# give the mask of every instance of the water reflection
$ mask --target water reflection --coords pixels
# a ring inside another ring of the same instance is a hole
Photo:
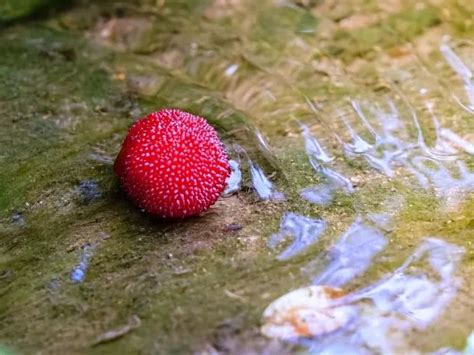
[[[321,173],[325,180],[322,185],[311,186],[300,191],[300,196],[304,199],[312,203],[323,206],[327,206],[332,200],[336,191],[341,190],[346,193],[350,193],[353,192],[352,183],[346,178],[344,176],[329,168],[323,167],[316,165],[314,160],[310,160],[311,164],[315,169],[317,171]]]
[[[225,70],[225,75],[229,77],[233,76],[237,71],[239,67],[239,65],[237,64],[230,64]]]
[[[471,143],[461,137],[457,134],[450,130],[445,128],[441,128],[439,133],[441,137],[449,141],[456,146],[460,148],[470,155],[474,155],[474,144]]]
[[[317,276],[313,279],[312,283],[316,285],[326,285],[334,287],[339,287],[343,286],[357,276],[361,274],[369,267],[374,256],[385,248],[387,241],[381,232],[374,228],[370,227],[363,223],[361,218],[358,218],[342,236],[339,240],[330,250],[325,258],[329,263],[327,267]]]
[[[246,157],[250,177],[253,190],[260,200],[268,200],[281,201],[285,199],[285,195],[277,189],[267,176],[261,167],[251,159],[244,148],[237,144],[234,144],[232,148],[238,154],[238,161],[230,159],[229,164],[231,168],[231,174],[227,181],[227,186],[224,192],[224,196],[228,196],[237,191],[240,190],[242,180],[242,176],[240,160],[240,155]],[[270,153],[270,148],[263,138],[264,137],[257,131],[257,138],[261,149],[265,150],[268,153]]]
[[[306,152],[310,158],[314,158],[319,161],[326,163],[328,163],[334,160],[334,157],[329,156],[318,141],[315,136],[312,135],[308,127],[299,121],[299,123],[302,133],[304,139],[305,147]]]
[[[372,213],[368,214],[367,219],[371,221],[375,226],[385,231],[389,231],[391,230],[393,217],[389,212],[382,212],[380,213]]]
[[[413,325],[419,328],[426,328],[444,309],[455,294],[461,282],[453,275],[465,250],[461,248],[437,238],[426,238],[418,247],[393,274],[366,288],[354,293],[350,297],[352,301],[363,299],[370,299],[374,302],[374,306],[383,312],[395,312],[408,318]],[[421,266],[415,266],[417,262],[421,262]]]
[[[447,209],[453,209],[459,204],[468,193],[474,190],[474,173],[469,172],[464,162],[462,161],[457,161],[455,166],[450,166],[449,169],[438,161],[422,156],[415,156],[412,160],[412,162],[418,172],[422,174],[430,183],[433,188],[436,195],[443,200]],[[425,179],[420,184],[425,185]],[[457,175],[457,177],[452,174],[453,171]]]
[[[401,266],[392,273],[369,286],[340,297],[333,298],[332,302],[325,304],[325,311],[318,309],[319,314],[338,314],[338,319],[345,319],[339,312],[344,311],[354,315],[354,310],[347,305],[356,306],[358,316],[351,322],[331,334],[320,334],[314,333],[286,340],[306,346],[311,353],[338,354],[342,353],[347,354],[396,353],[411,351],[406,343],[400,340],[408,329],[426,329],[444,310],[456,293],[461,281],[454,275],[464,252],[462,248],[437,238],[426,238]],[[289,309],[282,304],[280,308],[272,304],[273,319],[263,318],[268,322],[263,325],[269,327],[268,321],[292,319],[290,325],[298,324],[299,319],[288,318]],[[344,284],[347,278],[340,272],[341,278],[332,276],[330,272],[335,267],[331,263],[318,281],[327,281],[333,284]],[[307,303],[306,299],[286,299],[286,304],[292,303],[291,311],[294,317],[304,317],[304,312],[295,312],[302,307],[308,307],[297,302]],[[374,231],[371,238],[380,247],[371,249],[377,251],[382,249],[384,245],[383,239]],[[348,234],[341,242],[345,246],[350,238]],[[357,225],[351,230],[362,231],[364,227]],[[346,249],[340,247],[339,260]],[[317,322],[321,319],[307,318],[312,322]],[[291,291],[287,296],[299,294],[295,291]],[[365,249],[358,248],[355,255]],[[307,325],[307,329],[315,329],[311,325]],[[286,339],[279,334],[275,337]],[[293,331],[289,326],[287,331]],[[276,324],[281,328],[282,323]],[[365,248],[372,243],[368,242]]]
[[[473,76],[472,72],[468,67],[449,45],[448,43],[444,43],[440,45],[439,49],[442,55],[447,63],[450,67],[459,77],[463,82],[465,93],[465,99],[467,102],[455,96],[455,100],[459,103],[461,107],[474,114],[474,89]]]
[[[448,208],[453,208],[470,192],[474,190],[473,175],[462,160],[461,152],[472,154],[474,150],[474,145],[449,129],[442,127],[434,111],[433,101],[424,101],[426,111],[431,117],[436,137],[435,145],[431,148],[426,142],[417,113],[402,92],[399,96],[404,106],[417,135],[414,143],[409,140],[409,133],[401,117],[401,113],[394,101],[389,98],[385,108],[376,103],[362,102],[352,99],[350,103],[353,110],[363,124],[363,126],[374,139],[374,144],[370,144],[361,138],[345,117],[341,115],[349,135],[354,140],[352,144],[345,143],[340,136],[338,139],[347,158],[351,160],[361,157],[374,169],[389,177],[394,177],[397,169],[402,168],[413,175],[423,189],[433,189],[437,195],[442,198]],[[376,129],[370,122],[369,114],[380,124],[380,130]],[[453,160],[457,160],[454,166]]]
[[[343,143],[344,153],[349,157],[368,152],[373,149],[374,146],[365,140],[357,133],[348,120],[345,116],[345,114],[339,111],[338,116],[344,124],[352,140],[351,144],[347,143]]]
[[[95,249],[95,245],[85,244],[82,249],[79,263],[75,266],[71,272],[70,277],[71,281],[75,283],[80,283],[84,281],[89,266],[89,262],[92,256]]]
[[[467,341],[466,347],[464,351],[464,354],[474,354],[474,331],[473,331],[468,338]]]
[[[275,187],[265,174],[260,166],[249,159],[248,162],[251,178],[253,188],[259,199],[264,200],[274,200],[278,201],[280,200],[284,200],[284,194],[276,189]]]
[[[239,162],[235,161],[237,160],[229,160],[229,165],[231,169],[231,173],[228,179],[227,180],[227,185],[224,191],[224,196],[229,196],[240,190],[241,187],[242,175]]]
[[[332,201],[335,190],[333,186],[326,184],[321,185],[313,186],[304,189],[300,192],[300,196],[304,199],[314,204],[322,206],[326,206]]]
[[[351,104],[357,114],[364,124],[364,126],[370,133],[373,137],[375,142],[373,145],[368,143],[357,134],[351,124],[344,118],[345,126],[348,128],[349,134],[352,138],[353,144],[345,143],[338,135],[338,140],[342,146],[345,156],[350,160],[357,158],[358,156],[363,157],[369,166],[389,177],[393,177],[394,173],[392,165],[396,159],[404,153],[407,148],[406,144],[392,135],[391,131],[398,128],[398,121],[396,115],[381,111],[381,121],[388,117],[390,125],[386,127],[383,133],[378,133],[370,123],[362,110],[361,104],[355,100],[351,100]],[[371,111],[375,111],[374,107]]]
[[[262,331],[265,335],[304,345],[313,353],[358,354],[412,352],[404,338],[407,331],[414,329],[424,330],[437,319],[456,294],[461,281],[454,275],[464,252],[462,248],[438,238],[425,238],[401,266],[376,282],[345,295],[341,288],[366,272],[378,254],[382,254],[388,243],[386,236],[391,230],[394,217],[403,202],[399,197],[393,204],[389,200],[385,209],[358,217],[325,254],[319,255],[302,270],[311,280],[311,285],[292,291],[271,303],[264,314]],[[450,209],[457,206],[474,188],[474,173],[464,159],[466,153],[474,156],[474,144],[455,132],[456,128],[446,128],[438,107],[447,94],[439,87],[432,84],[437,78],[424,81],[431,73],[421,64],[414,73],[405,73],[411,81],[405,85],[402,81],[390,80],[386,93],[380,98],[351,98],[326,114],[341,121],[334,134],[347,161],[359,159],[371,168],[390,178],[407,173],[411,175],[421,188],[432,192]],[[319,185],[306,187],[300,191],[300,197],[314,204],[328,206],[338,191],[348,194],[355,191],[351,181],[334,168],[336,152],[329,153],[305,123],[298,122],[311,168],[322,178]],[[271,236],[268,245],[273,249],[290,238],[290,244],[277,258],[284,261],[303,252],[318,241],[326,226],[324,221],[288,212],[283,216],[279,232]],[[464,60],[447,44],[442,44],[439,49],[444,59],[462,81],[465,97],[455,90],[453,96],[468,112],[474,112],[474,88],[472,71]],[[304,95],[311,113],[321,118],[321,107]]]
[[[352,184],[349,179],[332,169],[325,166],[321,164],[314,158],[310,157],[310,163],[314,170],[325,178],[328,183],[338,188],[347,193],[350,193],[354,191]]]
[[[280,260],[284,260],[292,257],[302,252],[315,243],[319,238],[321,234],[326,228],[326,223],[320,219],[315,219],[299,215],[295,213],[289,212],[283,216],[280,226],[279,232],[271,236],[268,243],[269,247],[274,249],[281,243],[290,237],[292,240],[291,244],[277,257]]]

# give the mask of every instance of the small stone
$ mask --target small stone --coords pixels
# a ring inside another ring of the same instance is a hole
[[[102,197],[102,194],[96,181],[92,180],[85,180],[81,182],[80,183],[77,189],[80,195],[81,200],[85,203],[87,204],[93,202],[98,199]]]
[[[11,216],[11,222],[16,225],[22,227],[26,226],[26,222],[21,212],[13,212]]]
[[[266,309],[263,314],[263,324],[261,330],[262,334],[268,337],[286,340],[301,338],[313,338],[333,332],[347,325],[357,314],[357,307],[347,304],[335,304],[335,300],[339,299],[346,294],[342,289],[325,286],[309,286],[292,291],[272,302]]]
[[[227,232],[236,232],[242,229],[243,227],[243,226],[237,223],[231,223],[224,226],[224,231]]]

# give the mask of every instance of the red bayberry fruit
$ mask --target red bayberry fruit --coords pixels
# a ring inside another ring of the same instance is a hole
[[[230,169],[227,158],[216,132],[203,118],[189,113],[174,109],[165,109],[152,113],[133,124],[129,131],[114,165],[114,170],[128,196],[140,207],[151,214],[166,218],[181,218],[198,214],[213,205],[225,188],[226,180],[230,173]]]

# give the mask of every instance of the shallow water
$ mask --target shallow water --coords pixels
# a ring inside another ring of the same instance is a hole
[[[80,1],[72,6],[23,17],[46,1],[4,14],[0,5],[0,21],[9,20],[0,29],[0,164],[0,350],[16,352],[73,353],[295,353],[394,353],[461,352],[471,347],[474,327],[473,287],[474,119],[474,42],[474,26],[467,1],[392,2],[274,1],[136,1],[126,3],[111,1],[95,4]],[[177,107],[206,117],[219,131],[227,148],[233,172],[224,195],[210,211],[195,219],[172,222],[155,220],[133,206],[120,191],[111,168],[128,126],[138,117],[162,107]],[[287,309],[273,309],[282,314],[283,324],[266,324],[265,309],[281,297],[304,310],[287,317]],[[314,298],[304,292],[325,286],[339,290],[334,303],[315,306]],[[295,329],[307,320],[298,317],[310,314],[311,326]]]

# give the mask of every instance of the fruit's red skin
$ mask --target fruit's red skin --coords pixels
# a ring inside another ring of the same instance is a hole
[[[114,165],[114,171],[119,178],[123,188],[134,203],[149,213],[164,218],[182,218],[196,215],[204,211],[214,204],[224,190],[230,170],[226,154],[215,130],[201,117],[175,109],[164,109],[157,112],[152,113],[133,124],[129,131]]]

